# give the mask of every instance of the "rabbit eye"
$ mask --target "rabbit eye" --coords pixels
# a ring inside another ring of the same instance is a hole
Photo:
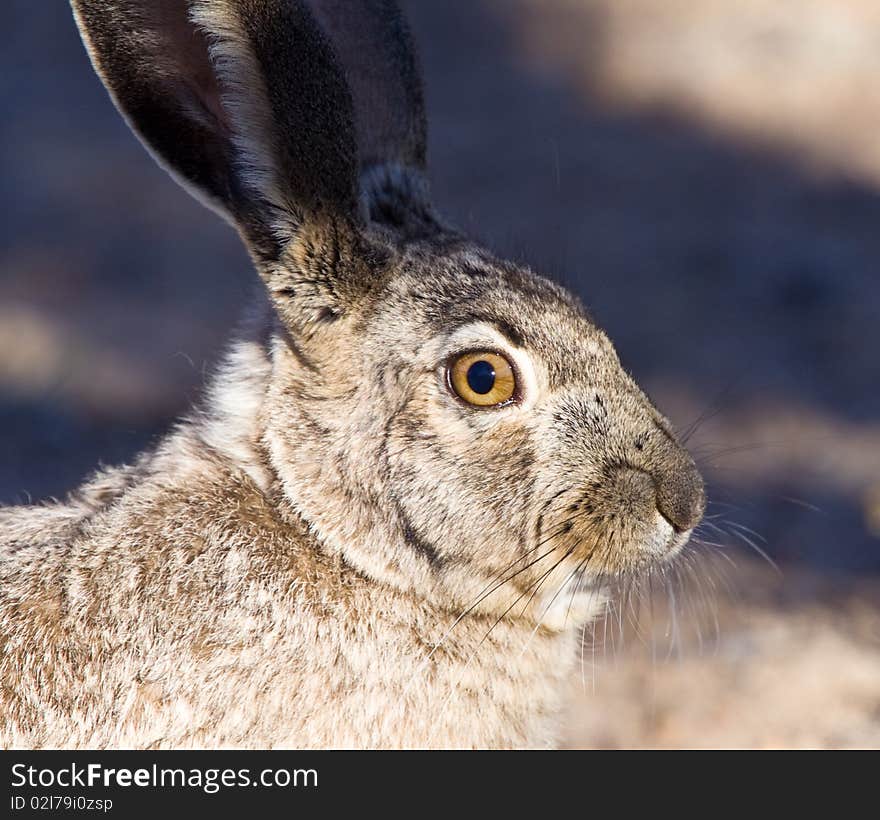
[[[516,392],[516,380],[513,368],[505,357],[497,353],[485,351],[462,353],[452,361],[447,371],[449,386],[456,395],[469,404],[479,407],[491,407],[505,405],[513,400]]]

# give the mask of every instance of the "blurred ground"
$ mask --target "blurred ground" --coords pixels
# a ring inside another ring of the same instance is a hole
[[[566,728],[566,745],[571,748],[820,748],[843,749],[880,748],[880,613],[877,581],[830,578],[790,567],[782,574],[767,571],[766,565],[737,556],[734,567],[717,556],[701,558],[698,570],[669,597],[659,584],[652,603],[624,607],[596,626],[586,642],[583,665],[572,681],[571,707]]]
[[[704,540],[727,544],[751,540],[781,563],[782,578],[738,555],[727,573],[740,598],[717,595],[721,637],[702,653],[682,625],[679,662],[659,662],[637,639],[596,670],[596,688],[576,680],[571,745],[880,745],[880,602],[875,581],[880,565],[880,7],[871,0],[800,0],[795,6],[761,0],[486,0],[442,3],[406,2],[423,52],[431,119],[433,188],[442,209],[502,253],[522,259],[575,287],[617,344],[625,363],[682,431],[703,418],[690,440],[707,473],[713,502]],[[0,64],[0,203],[0,503],[62,494],[98,463],[128,459],[190,403],[241,310],[253,280],[235,235],[167,179],[129,134],[88,65],[65,3],[6,0],[0,14],[7,36]]]

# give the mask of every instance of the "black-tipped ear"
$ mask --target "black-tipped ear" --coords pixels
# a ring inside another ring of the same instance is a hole
[[[238,224],[255,251],[266,256],[277,255],[305,224],[332,224],[337,235],[341,224],[354,225],[357,219],[358,167],[351,95],[333,51],[305,4],[297,0],[71,0],[77,22],[96,69],[124,116],[154,154],[185,184]]]
[[[362,204],[368,219],[393,224],[420,216],[432,219],[425,174],[427,133],[422,76],[414,41],[402,11],[394,0],[308,0],[309,6],[331,41],[352,93],[360,163]]]
[[[421,73],[412,37],[401,10],[393,0],[307,0],[318,21],[328,35],[345,72],[353,96],[360,160],[363,167],[393,162],[424,171],[426,159],[426,124]]]

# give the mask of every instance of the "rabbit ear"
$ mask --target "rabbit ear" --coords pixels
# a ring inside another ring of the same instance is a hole
[[[430,211],[425,173],[427,132],[421,69],[412,36],[403,14],[394,0],[308,0],[309,5],[331,42],[344,71],[353,99],[361,177],[361,201],[366,217],[374,221],[396,223]]]
[[[334,244],[356,231],[358,212],[357,152],[351,96],[332,49],[303,1],[295,0],[72,0],[75,16],[92,61],[119,109],[147,146],[181,181],[238,225],[253,251],[267,261],[278,257],[291,240],[305,233],[313,244],[317,227],[330,228]]]

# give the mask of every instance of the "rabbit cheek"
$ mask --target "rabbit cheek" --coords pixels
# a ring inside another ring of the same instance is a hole
[[[389,489],[415,529],[431,538],[448,562],[481,570],[499,572],[514,559],[526,526],[525,513],[533,480],[534,458],[528,430],[512,424],[501,425],[497,428],[473,429],[465,418],[451,419],[447,410],[425,404],[410,409],[395,419],[386,451],[389,455]]]

